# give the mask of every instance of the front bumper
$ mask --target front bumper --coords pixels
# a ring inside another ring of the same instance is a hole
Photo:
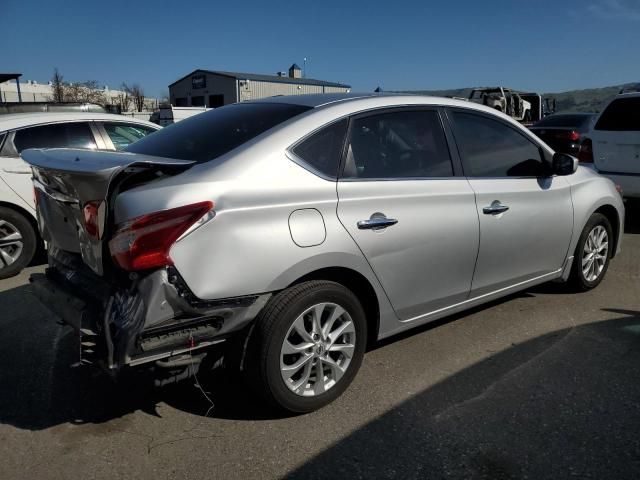
[[[176,269],[161,269],[143,276],[135,277],[126,288],[110,284],[87,268],[76,255],[50,248],[49,266],[44,274],[33,274],[30,279],[35,296],[60,319],[78,332],[79,351],[79,363],[99,365],[113,372],[125,367],[141,365],[201,350],[224,341],[231,334],[243,328],[251,322],[270,298],[270,294],[254,295],[230,299],[204,300],[196,298],[184,283]]]

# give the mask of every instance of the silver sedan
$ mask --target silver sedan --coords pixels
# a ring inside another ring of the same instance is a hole
[[[602,281],[611,258],[618,252],[624,220],[624,206],[614,183],[579,165],[575,158],[554,152],[522,126],[497,111],[468,102],[434,97],[370,95],[318,95],[274,98],[222,107],[186,120],[143,139],[122,153],[67,150],[30,150],[22,155],[33,167],[40,229],[50,248],[48,273],[31,277],[35,292],[44,304],[79,331],[81,362],[102,364],[114,373],[135,366],[153,366],[163,381],[192,375],[207,360],[240,370],[266,401],[292,412],[309,412],[333,401],[348,387],[362,363],[367,344],[552,279],[569,283],[579,291],[594,288]]]

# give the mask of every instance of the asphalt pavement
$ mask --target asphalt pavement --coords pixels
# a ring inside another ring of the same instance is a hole
[[[613,260],[603,284],[591,292],[575,294],[556,284],[543,285],[381,343],[367,353],[361,371],[348,391],[334,403],[313,414],[281,418],[265,407],[237,381],[222,374],[191,380],[170,388],[154,389],[141,382],[117,386],[93,370],[70,368],[76,357],[72,330],[59,325],[33,297],[27,280],[30,273],[44,270],[36,265],[14,278],[0,281],[0,479],[107,479],[360,478],[529,478],[640,479],[640,209],[629,209],[622,253]]]

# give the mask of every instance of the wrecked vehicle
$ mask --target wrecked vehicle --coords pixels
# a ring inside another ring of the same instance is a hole
[[[510,89],[499,87],[493,87],[491,88],[477,88],[472,90],[469,95],[469,100],[495,109],[508,115],[518,121],[525,123],[531,122],[534,118],[532,114],[532,103],[524,99],[522,95]]]
[[[22,157],[32,166],[39,227],[50,248],[47,272],[31,276],[33,292],[43,304],[78,331],[80,363],[100,364],[115,375],[139,367],[150,367],[162,379],[187,377],[210,358],[215,364],[239,369],[266,401],[291,412],[307,412],[322,407],[341,395],[355,377],[369,343],[549,280],[572,281],[583,291],[597,286],[604,278],[610,260],[618,250],[625,216],[622,201],[612,182],[580,166],[573,157],[555,153],[524,127],[486,107],[465,101],[418,96],[331,94],[267,98],[221,107],[181,121],[131,145],[124,153],[69,149],[25,150]]]

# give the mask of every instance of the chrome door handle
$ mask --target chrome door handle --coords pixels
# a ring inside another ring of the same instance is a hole
[[[485,214],[489,214],[493,215],[505,212],[505,211],[509,210],[509,207],[500,203],[499,201],[494,201],[490,206],[486,207],[483,208],[483,213]]]
[[[376,230],[385,228],[394,225],[398,223],[397,219],[388,218],[384,217],[373,217],[367,220],[362,220],[357,222],[357,227],[362,230],[367,229],[371,229]]]

